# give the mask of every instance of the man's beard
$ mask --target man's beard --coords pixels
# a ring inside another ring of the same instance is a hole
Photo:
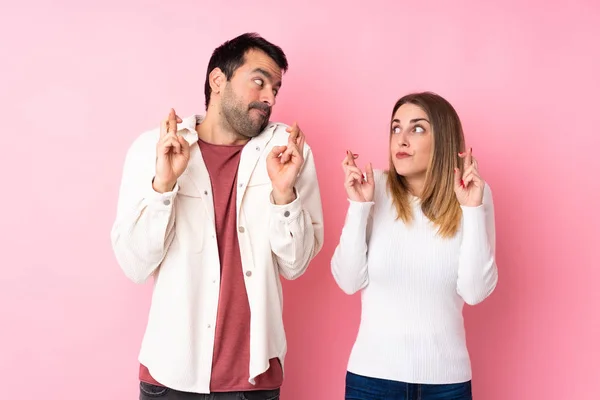
[[[234,94],[228,86],[225,91],[221,107],[223,116],[232,129],[240,135],[248,138],[252,138],[258,135],[265,129],[268,124],[271,113],[271,107],[262,102],[253,102],[246,106]],[[256,109],[265,112],[265,116],[260,115],[258,118],[254,118],[250,115],[251,109]]]

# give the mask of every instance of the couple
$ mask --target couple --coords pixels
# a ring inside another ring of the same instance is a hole
[[[127,152],[111,238],[116,258],[127,277],[140,284],[152,276],[154,287],[147,325],[139,356],[140,399],[190,400],[277,399],[283,381],[286,340],[282,317],[282,293],[280,275],[289,280],[299,278],[323,246],[323,214],[313,155],[298,124],[289,126],[268,120],[288,65],[284,51],[256,34],[243,34],[215,48],[208,66],[205,85],[206,115],[181,119],[172,109],[160,126],[139,136]],[[450,103],[432,93],[417,93],[402,97],[393,107],[389,136],[389,171],[374,171],[369,163],[364,172],[356,165],[358,155],[348,151],[342,161],[349,207],[340,240],[330,263],[335,282],[347,293],[362,292],[362,320],[346,374],[346,399],[471,399],[471,370],[462,317],[463,302],[473,305],[482,301],[494,290],[497,280],[493,202],[491,192],[479,173],[471,148],[466,150],[460,120]]]

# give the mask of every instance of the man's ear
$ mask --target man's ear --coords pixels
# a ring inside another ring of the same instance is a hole
[[[217,67],[212,70],[209,75],[209,82],[211,89],[212,93],[220,93],[222,90],[226,81],[226,77],[220,68]]]

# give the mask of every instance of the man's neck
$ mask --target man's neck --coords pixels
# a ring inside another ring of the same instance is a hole
[[[249,140],[249,138],[243,136],[234,131],[223,119],[213,113],[209,111],[204,119],[200,124],[196,126],[196,131],[201,140],[208,143],[218,145],[245,145]]]

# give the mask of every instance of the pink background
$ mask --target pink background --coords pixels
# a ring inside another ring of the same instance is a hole
[[[464,122],[467,138],[496,197],[499,283],[496,293],[480,306],[466,309],[468,344],[472,355],[475,399],[597,399],[600,376],[600,272],[597,259],[600,193],[600,115],[598,102],[600,62],[600,5],[597,1],[434,1],[424,2],[368,1],[366,6],[350,9],[347,2],[226,1],[227,8],[214,2],[128,0],[95,2],[62,1],[3,2],[0,18],[0,106],[3,121],[2,170],[2,267],[0,293],[0,375],[2,399],[137,399],[137,354],[147,315],[151,285],[136,286],[124,278],[113,257],[109,238],[125,149],[140,132],[156,125],[172,106],[183,116],[203,111],[205,69],[212,50],[223,41],[246,31],[257,31],[284,48],[291,64],[273,118],[287,123],[298,120],[315,152],[326,217],[326,246],[302,279],[285,283],[285,317],[290,346],[282,399],[343,399],[345,366],[359,323],[359,296],[347,297],[334,284],[328,265],[347,210],[340,163],[346,149],[360,153],[360,166],[370,160],[379,168],[387,166],[387,126],[394,101],[412,90],[433,90],[453,102]]]

